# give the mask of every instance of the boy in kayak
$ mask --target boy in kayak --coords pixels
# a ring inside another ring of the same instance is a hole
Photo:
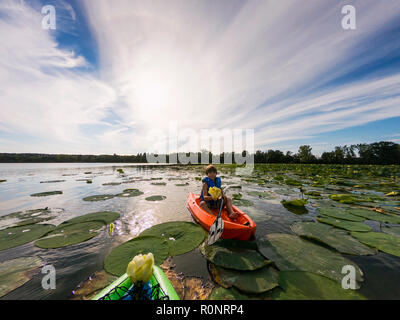
[[[206,176],[202,180],[203,186],[202,184],[202,189],[200,197],[201,198],[200,207],[204,210],[213,215],[213,212],[209,209],[214,208],[219,208],[221,204],[221,199],[214,201],[208,191],[210,188],[214,187],[221,188],[221,183],[221,178],[217,176],[217,170],[215,166],[211,164],[206,167]],[[233,211],[231,199],[224,195],[221,189],[222,196],[223,200],[223,206],[226,206],[228,213],[229,218],[234,219],[238,217],[237,213]]]

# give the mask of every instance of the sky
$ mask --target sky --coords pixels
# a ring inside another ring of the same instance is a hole
[[[209,145],[209,135],[216,140],[222,134],[237,132],[254,132],[254,150],[277,149],[296,152],[300,145],[309,144],[316,155],[340,145],[386,141],[400,142],[400,0],[323,1],[317,0],[218,0],[138,0],[0,0],[0,146],[0,152],[91,154],[135,154],[145,152],[199,151],[203,148],[218,152],[218,143]],[[356,30],[343,30],[343,5],[353,5],[356,10]],[[44,5],[53,5],[56,10],[56,30],[47,30],[42,27]],[[248,145],[242,144],[243,149],[251,149]]]

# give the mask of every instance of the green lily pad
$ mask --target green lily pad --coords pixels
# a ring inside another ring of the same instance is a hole
[[[241,206],[246,207],[255,205],[250,200],[242,199],[233,199],[232,201],[233,205],[237,206]]]
[[[43,261],[37,257],[21,257],[0,263],[0,298],[21,286],[27,282],[31,279],[33,275],[37,274],[40,270],[39,268],[43,266]]]
[[[151,183],[151,185],[164,186],[168,183],[165,182],[153,182],[155,183]]]
[[[311,222],[301,222],[295,224],[291,226],[291,230],[298,235],[304,238],[307,238],[321,242],[335,249],[340,252],[345,254],[360,255],[371,255],[376,254],[376,251],[366,246],[359,242],[349,235],[346,231],[337,229],[328,225],[319,223]]]
[[[57,183],[64,182],[67,180],[53,180],[49,181],[42,181],[39,183]]]
[[[121,185],[121,182],[110,182],[108,183],[104,183],[101,185],[106,186],[114,186]]]
[[[337,218],[337,219],[350,221],[357,222],[363,222],[365,219],[361,217],[353,215],[349,212],[346,211],[339,208],[328,207],[323,207],[318,209],[319,213],[323,216],[327,216],[333,218]]]
[[[50,192],[46,192],[31,194],[32,197],[43,197],[47,196],[56,195],[63,194],[63,192],[61,191],[52,191]]]
[[[372,230],[369,226],[361,222],[356,222],[344,220],[342,220],[321,215],[316,218],[319,222],[335,226],[335,227],[346,230],[351,231],[368,232]]]
[[[23,226],[7,228],[7,229],[0,230],[0,250],[3,250],[19,246],[28,243],[37,239],[43,236],[56,228],[52,225],[42,224],[35,224],[33,225]]]
[[[97,195],[86,197],[81,200],[85,201],[89,201],[92,202],[108,200],[114,197],[115,197],[115,195],[109,194],[105,194],[101,195]]]
[[[155,195],[153,196],[152,196],[145,198],[145,200],[150,201],[161,201],[166,199],[166,196],[159,195]]]
[[[190,184],[188,183],[183,183],[179,184],[175,184],[175,186],[186,186]]]
[[[400,216],[399,216],[392,214],[387,213],[385,214],[377,212],[372,210],[360,209],[350,209],[348,210],[351,214],[362,217],[368,220],[372,220],[380,222],[384,222],[396,224],[400,224]]]
[[[6,182],[8,180],[0,180],[0,183]]]
[[[134,197],[139,196],[143,194],[143,192],[137,189],[126,189],[122,192],[124,193],[117,194],[116,196],[121,197]]]
[[[120,214],[116,212],[104,211],[102,212],[95,212],[76,217],[66,221],[61,224],[60,226],[64,226],[68,224],[75,224],[85,222],[93,221],[97,221],[101,222],[106,225],[114,221],[120,217]]]
[[[104,263],[104,267],[107,272],[114,275],[120,276],[124,274],[129,263],[136,255],[141,254],[153,253],[156,265],[160,265],[168,256],[169,249],[168,242],[163,238],[151,236],[140,236],[122,244],[115,248],[106,258]]]
[[[277,272],[273,270],[273,268],[266,266],[253,271],[249,271],[245,272],[224,268],[211,264],[210,267],[210,271],[213,276],[213,279],[220,285],[226,288],[229,288],[233,286],[243,292],[256,294],[265,292],[273,289],[278,286],[278,281]]]
[[[382,227],[381,230],[385,233],[390,234],[396,236],[400,236],[400,227]]]
[[[328,197],[332,200],[337,201],[341,203],[350,204],[357,202],[356,198],[353,195],[349,194],[333,194]]]
[[[248,300],[248,297],[244,294],[243,294],[233,287],[229,289],[221,287],[215,287],[211,293],[208,298],[210,300]]]
[[[288,201],[286,200],[282,200],[281,203],[286,206],[303,207],[308,203],[308,200],[306,199],[296,199]]]
[[[219,239],[217,242],[210,246],[203,244],[201,247],[201,251],[207,260],[215,264],[215,265],[231,269],[240,270],[256,270],[270,264],[270,261],[266,260],[263,256],[256,251],[256,244],[245,241],[226,239]]]
[[[169,248],[169,256],[174,256],[186,253],[191,251],[198,247],[203,241],[205,237],[205,233],[203,229],[199,226],[193,223],[189,222],[176,221],[174,222],[168,222],[156,225],[150,228],[143,231],[139,236],[155,236],[160,237],[166,240],[168,244]]]
[[[272,199],[276,197],[272,196],[269,192],[252,191],[248,191],[247,194],[253,196],[258,197],[262,199],[266,198],[267,199]]]
[[[13,227],[29,225],[50,220],[51,218],[51,210],[46,208],[42,209],[27,210],[22,212],[16,212],[9,214],[0,217],[0,228],[7,227]]]
[[[285,184],[292,186],[302,186],[302,182],[300,181],[299,181],[292,179],[286,179],[285,182]]]
[[[68,246],[84,242],[98,235],[97,231],[105,225],[101,222],[97,221],[89,221],[80,223],[72,224],[61,225],[49,233],[44,237],[34,242],[37,247],[48,249],[49,248],[56,248]]]
[[[376,248],[381,251],[395,256],[400,257],[400,237],[390,234],[375,232],[359,233],[361,232],[351,232],[351,236],[352,236],[361,242],[369,246]]]
[[[326,277],[308,272],[292,271],[279,271],[279,284],[283,291],[275,291],[272,297],[277,300],[364,300],[366,298],[356,291],[349,289],[345,290],[339,283]]]
[[[321,196],[320,192],[316,191],[309,191],[304,194],[312,197],[321,197]]]
[[[357,281],[363,281],[363,274],[361,270],[356,264],[340,255],[339,253],[293,235],[276,233],[277,234],[269,234],[265,237],[257,240],[259,252],[266,258],[273,261],[280,271],[303,271],[312,272],[332,279],[341,283],[343,278],[342,269],[344,265],[353,265],[356,270],[356,275]]]

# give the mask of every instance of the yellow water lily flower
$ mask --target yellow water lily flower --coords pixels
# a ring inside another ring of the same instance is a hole
[[[220,188],[216,187],[210,187],[208,191],[208,192],[212,197],[213,200],[217,200],[222,194],[222,192]]]
[[[144,255],[140,254],[134,257],[127,267],[126,273],[130,278],[132,283],[142,282],[145,283],[149,281],[152,276],[153,272],[154,261],[154,257],[152,253],[149,253]]]
[[[112,236],[114,231],[115,227],[114,223],[111,223],[109,227],[109,232],[110,236]]]

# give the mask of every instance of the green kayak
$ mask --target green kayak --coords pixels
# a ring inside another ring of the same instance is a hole
[[[179,297],[168,279],[162,270],[162,269],[157,266],[153,266],[153,275],[149,282],[148,288],[151,292],[150,296],[151,300],[179,300]],[[132,290],[131,290],[133,286],[131,281],[126,273],[111,284],[94,297],[92,300],[132,300]]]

